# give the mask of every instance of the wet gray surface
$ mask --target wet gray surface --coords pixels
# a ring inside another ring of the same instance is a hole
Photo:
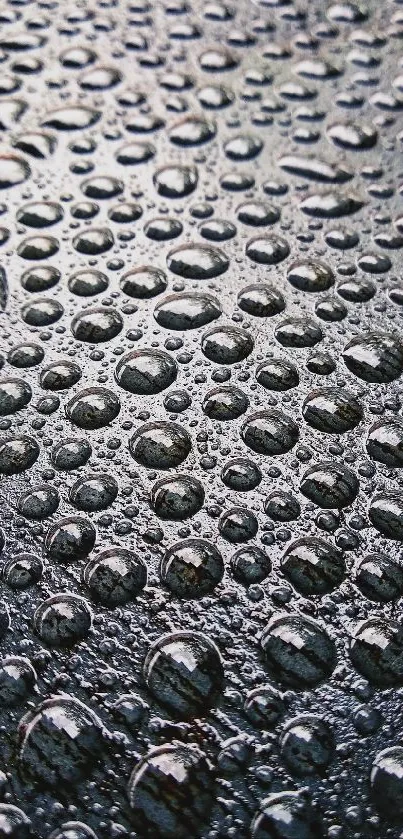
[[[202,2],[2,2],[0,9],[0,354],[0,472],[1,514],[0,836],[63,839],[150,837],[258,839],[399,839],[403,834],[402,646],[403,544],[402,285],[403,7],[398,2],[370,3]]]

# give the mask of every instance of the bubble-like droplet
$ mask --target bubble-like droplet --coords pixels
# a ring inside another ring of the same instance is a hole
[[[27,406],[32,398],[32,391],[30,385],[22,379],[13,378],[3,379],[0,383],[0,416],[5,416],[13,414]]]
[[[282,321],[275,329],[275,336],[278,342],[284,347],[305,348],[312,348],[323,339],[323,332],[320,326],[316,321],[309,317],[293,317]]]
[[[306,422],[315,429],[330,434],[342,434],[355,428],[363,418],[363,410],[357,399],[350,393],[340,388],[323,388],[311,392],[303,404],[303,415]]]
[[[31,835],[31,822],[27,815],[19,808],[15,805],[4,803],[0,803],[0,836],[6,837],[10,837],[10,839],[28,839]]]
[[[228,488],[238,492],[247,492],[256,488],[260,483],[262,479],[262,474],[260,468],[251,460],[244,458],[234,458],[226,463],[223,468],[221,474],[221,480]]]
[[[154,316],[157,323],[167,329],[180,330],[178,331],[195,329],[208,324],[219,317],[222,312],[221,306],[218,300],[211,295],[199,293],[183,293],[166,297],[157,304],[154,310]]]
[[[0,474],[9,476],[18,474],[32,467],[38,458],[40,451],[38,443],[33,438],[26,436],[22,436],[0,441]]]
[[[154,395],[161,392],[172,384],[177,376],[177,365],[172,356],[165,352],[157,350],[150,349],[148,350],[133,351],[121,357],[115,369],[115,378],[118,384],[125,390],[135,394],[146,395]]]
[[[369,456],[373,459],[388,466],[390,468],[399,468],[403,467],[403,421],[394,417],[376,422],[369,430],[366,442],[366,448]]]
[[[215,137],[216,131],[216,127],[215,123],[202,117],[188,116],[173,126],[170,130],[168,135],[171,142],[176,146],[185,147],[198,146],[206,143],[210,141]]]
[[[17,590],[25,589],[39,582],[42,576],[44,568],[42,560],[37,555],[26,553],[21,553],[15,555],[6,561],[3,567],[2,573],[4,582],[12,589]]]
[[[1,660],[0,669],[0,706],[8,708],[17,706],[26,700],[29,695],[33,692],[37,679],[36,673],[29,660],[26,658],[18,656],[8,656]],[[0,826],[1,824],[1,812],[0,814]]]
[[[390,491],[381,493],[373,497],[370,503],[368,512],[369,518],[372,524],[381,534],[387,538],[402,541],[403,539],[403,498],[400,492],[396,491]]]
[[[287,278],[291,285],[298,290],[313,293],[317,293],[329,290],[334,283],[334,275],[330,267],[319,261],[307,260],[293,263],[287,271]]]
[[[130,440],[130,450],[134,459],[143,466],[153,469],[168,469],[178,466],[187,458],[191,451],[191,440],[187,431],[176,423],[162,421],[146,423],[137,430]]]
[[[283,729],[280,740],[280,752],[282,758],[293,775],[301,777],[324,774],[335,753],[335,744],[334,735],[330,725],[318,717],[307,714],[303,714],[289,721]]]
[[[267,578],[271,571],[272,566],[269,556],[260,548],[251,546],[247,546],[239,549],[231,556],[231,568],[233,576],[237,581],[246,586],[258,584]]]
[[[129,781],[128,793],[132,814],[132,820],[137,832],[143,835],[171,837],[186,839],[191,835],[196,836],[209,819],[215,796],[212,769],[205,756],[197,746],[178,743],[167,744],[151,750],[135,767]]]
[[[73,247],[80,253],[90,256],[94,256],[102,254],[111,249],[114,244],[114,237],[112,232],[107,228],[94,228],[90,229],[86,229],[73,238]]]
[[[196,188],[198,180],[198,175],[197,168],[193,166],[176,165],[178,166],[167,166],[157,171],[152,179],[159,195],[168,198],[176,199],[185,197],[192,193]]]
[[[153,510],[158,517],[164,520],[182,521],[191,517],[202,509],[205,495],[202,483],[198,479],[191,476],[178,474],[176,477],[169,477],[157,482],[152,489],[150,502]]]
[[[400,745],[395,745],[378,752],[372,765],[370,778],[371,786],[371,794],[378,809],[387,820],[400,823],[403,813],[403,747]]]
[[[216,388],[208,392],[204,398],[202,408],[204,413],[210,418],[221,422],[226,421],[230,421],[239,417],[248,409],[249,402],[245,394],[239,389],[231,386]]]
[[[290,254],[290,248],[288,242],[284,239],[278,236],[271,235],[269,236],[255,238],[249,241],[246,246],[246,254],[252,261],[260,264],[275,265],[283,261]]]
[[[173,715],[182,718],[204,716],[210,708],[217,704],[224,687],[224,672],[220,654],[214,643],[203,633],[191,631],[181,631],[161,636],[151,647],[144,662],[143,673],[147,686],[158,702],[167,707]]]
[[[398,337],[384,333],[368,333],[354,338],[346,345],[343,351],[343,359],[347,367],[355,376],[369,383],[388,383],[400,377],[403,371],[403,345]]]
[[[299,374],[297,369],[292,363],[285,359],[278,359],[274,358],[259,365],[256,370],[256,381],[263,387],[268,390],[278,392],[284,392],[296,387],[299,383]]]
[[[212,593],[224,575],[224,563],[221,555],[215,546],[205,540],[199,539],[188,539],[176,544],[167,550],[161,562],[160,571],[160,577],[163,584],[167,586],[174,595],[186,599],[198,598]]]
[[[42,388],[53,391],[57,391],[67,389],[78,383],[82,375],[82,371],[78,364],[71,361],[62,361],[51,364],[41,370],[39,381]]]
[[[355,581],[361,592],[370,600],[381,603],[385,603],[396,600],[402,596],[403,592],[403,568],[391,557],[384,554],[376,553],[372,553],[362,558],[358,563],[355,574]]]
[[[292,543],[283,554],[281,561],[281,570],[298,592],[305,596],[322,595],[331,591],[342,583],[346,572],[345,561],[342,553],[329,543],[314,537],[304,537]]]
[[[268,839],[272,837],[279,839],[313,839],[323,835],[318,814],[310,805],[306,798],[294,791],[286,791],[279,793],[273,793],[262,801],[252,822],[251,829],[252,839]]]
[[[96,475],[85,474],[86,476],[80,478],[74,483],[69,492],[69,499],[71,504],[78,509],[87,512],[96,512],[106,509],[113,504],[118,494],[118,483],[114,477],[106,474]]]
[[[187,279],[202,280],[212,279],[226,272],[229,266],[229,260],[222,250],[211,246],[190,244],[188,245],[183,245],[170,252],[167,257],[167,266],[173,273]]]
[[[281,411],[274,409],[270,411],[256,413],[248,418],[244,423],[241,429],[241,435],[245,444],[256,453],[268,456],[284,454],[292,449],[298,441],[299,437],[299,431],[297,423]]]
[[[132,551],[117,547],[106,550],[90,560],[83,572],[83,580],[90,590],[92,598],[108,607],[121,606],[135,599],[144,588],[147,582],[147,567],[143,558],[138,556]]]
[[[52,647],[64,647],[73,645],[88,637],[92,624],[92,613],[86,601],[81,596],[70,594],[58,594],[50,597],[38,606],[34,615],[34,628],[42,641]]]
[[[271,317],[282,312],[285,308],[285,301],[281,292],[274,287],[262,283],[247,286],[239,292],[237,300],[239,308],[243,311],[255,317]]]
[[[96,538],[96,531],[94,526],[87,518],[75,516],[70,516],[63,519],[61,519],[50,527],[45,536],[45,548],[50,557],[55,560],[68,563],[74,562],[87,556],[94,547]]]
[[[149,299],[165,291],[167,284],[166,274],[161,269],[150,266],[141,266],[130,271],[123,276],[120,282],[120,286],[123,292],[130,297],[141,299]]]
[[[123,325],[123,320],[120,314],[115,309],[103,307],[95,309],[88,309],[77,314],[73,319],[71,323],[71,329],[74,336],[77,340],[92,343],[100,343],[108,341],[114,338],[121,332]]]
[[[33,487],[18,498],[17,507],[18,511],[26,518],[34,520],[42,520],[54,514],[59,506],[60,501],[60,497],[56,488],[45,484]]]
[[[246,331],[238,327],[228,326],[216,327],[209,330],[202,336],[201,345],[203,354],[210,360],[218,364],[234,364],[243,360],[253,351],[253,339]]]
[[[300,488],[302,493],[315,504],[324,509],[342,508],[351,505],[357,496],[359,488],[358,479],[354,472],[343,464],[338,464],[331,461],[326,461],[309,468],[302,477]]]
[[[22,183],[29,178],[31,171],[27,162],[22,158],[15,156],[14,155],[4,155],[0,155],[0,189],[8,189]]]
[[[80,428],[88,430],[93,430],[98,429],[110,424],[118,415],[120,411],[120,402],[117,396],[111,391],[104,388],[96,387],[80,391],[66,404],[66,416],[73,424]]]
[[[70,439],[65,439],[56,444],[52,450],[51,457],[52,464],[56,469],[68,471],[73,470],[85,465],[90,457],[92,452],[92,448],[89,442],[83,438],[72,438]]]
[[[401,687],[403,683],[403,627],[395,621],[374,617],[359,623],[355,630],[351,643],[350,652],[351,661],[356,670],[360,673],[371,683],[382,689],[393,687]]]
[[[60,108],[50,112],[41,123],[42,126],[52,128],[61,131],[82,130],[90,127],[98,121],[101,115],[100,111],[85,106],[77,105],[64,108]]]
[[[265,655],[266,663],[274,680],[279,681],[296,690],[301,690],[314,687],[329,677],[336,666],[336,649],[333,641],[322,627],[310,619],[297,614],[282,614],[272,618],[263,633],[261,643]]]
[[[103,742],[103,729],[99,719],[92,710],[78,700],[66,695],[61,695],[44,701],[21,720],[19,728],[20,748],[19,761],[23,771],[35,781],[53,787],[76,784],[89,775],[101,754]]]

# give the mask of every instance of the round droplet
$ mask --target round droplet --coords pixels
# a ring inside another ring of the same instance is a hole
[[[239,389],[231,386],[216,388],[208,392],[203,401],[202,408],[204,413],[210,418],[221,422],[236,419],[244,413],[248,409],[249,402],[245,394]]]
[[[334,283],[334,275],[330,267],[321,262],[310,260],[306,260],[292,264],[287,273],[288,280],[293,287],[301,291],[313,293],[317,293],[329,290]]]
[[[118,384],[125,390],[131,393],[142,395],[154,395],[164,390],[174,382],[177,376],[177,365],[174,359],[166,352],[151,349],[147,350],[133,351],[121,357],[115,369],[115,378]]]
[[[284,553],[281,560],[281,569],[283,573],[289,580],[297,591],[305,596],[322,595],[331,591],[342,584],[346,569],[343,554],[329,543],[314,537],[304,537],[291,544]]]
[[[329,677],[336,666],[336,649],[334,643],[325,630],[312,620],[297,614],[284,614],[272,618],[263,633],[261,641],[267,664],[274,680],[279,681],[290,687],[298,690],[312,688]]]
[[[229,266],[229,260],[225,254],[220,250],[211,246],[203,245],[184,245],[170,252],[167,257],[167,266],[173,273],[187,279],[202,280],[212,279],[226,272]]]
[[[50,646],[61,647],[70,646],[86,639],[92,627],[92,614],[86,601],[77,595],[69,594],[59,594],[48,598],[35,610],[34,621],[35,630],[43,642]]]
[[[284,392],[296,387],[299,383],[299,376],[297,368],[292,363],[285,359],[272,359],[272,360],[264,362],[257,367],[256,372],[256,381],[267,390],[278,392]]]
[[[381,689],[393,687],[401,687],[403,683],[403,630],[401,625],[390,619],[388,621],[374,617],[360,623],[356,628],[351,642],[350,655],[353,666],[360,673],[371,683]]]
[[[147,686],[158,702],[165,706],[176,716],[182,718],[200,716],[205,716],[209,709],[217,703],[224,686],[224,672],[220,654],[214,643],[204,634],[193,631],[181,631],[161,636],[151,647],[144,662],[143,673]]]
[[[83,571],[83,580],[90,590],[92,597],[97,601],[108,607],[121,606],[135,599],[144,588],[147,582],[147,567],[144,560],[133,552],[122,548],[111,548],[91,559]]]
[[[298,441],[299,437],[299,432],[298,425],[289,417],[280,411],[274,410],[256,413],[244,422],[241,431],[241,435],[244,442],[250,449],[259,454],[269,456],[284,454],[292,449]]]
[[[208,324],[219,317],[222,312],[220,304],[216,298],[211,295],[199,293],[183,293],[166,297],[157,304],[154,310],[154,316],[157,323],[165,328],[180,331],[195,329]]]
[[[165,291],[167,284],[167,279],[165,273],[160,269],[150,266],[143,266],[132,270],[123,276],[120,282],[120,286],[123,292],[130,297],[141,299],[149,299]]]
[[[92,710],[78,700],[65,695],[46,700],[21,719],[19,730],[20,746],[19,760],[23,771],[38,782],[47,786],[56,787],[75,785],[88,776],[101,755],[103,743],[103,729],[99,719]]]
[[[120,411],[120,402],[117,396],[111,391],[104,388],[95,387],[78,392],[67,404],[66,409],[66,416],[73,424],[80,428],[88,430],[93,430],[98,429],[110,424],[118,415]]]
[[[243,458],[234,458],[223,467],[221,474],[221,479],[228,488],[238,492],[247,492],[257,488],[262,479],[262,474],[260,469],[253,461]]]
[[[387,538],[397,540],[403,540],[403,499],[401,493],[392,491],[388,492],[384,492],[372,498],[368,512],[369,518],[372,524],[381,534]]]
[[[71,504],[78,509],[87,512],[96,512],[106,509],[111,506],[117,497],[118,493],[118,484],[114,477],[106,474],[98,475],[87,475],[84,477],[80,478],[74,483],[69,492],[69,499]]]
[[[24,493],[18,498],[17,507],[20,514],[26,518],[34,520],[42,520],[54,514],[59,506],[60,498],[58,491],[53,487],[46,484],[34,487]]]
[[[369,383],[388,383],[400,377],[403,371],[403,346],[398,337],[386,334],[370,333],[358,336],[350,341],[345,347],[342,354],[346,366],[355,376]]]
[[[38,458],[40,451],[38,444],[32,437],[22,436],[0,441],[0,474],[9,476],[19,474],[32,467]]]
[[[366,448],[369,456],[373,459],[388,466],[390,468],[399,468],[403,467],[403,422],[397,418],[392,418],[377,421],[369,430],[366,442]]]
[[[164,520],[183,521],[193,516],[203,508],[205,494],[203,486],[199,480],[190,476],[184,475],[180,475],[170,478],[166,478],[153,485],[150,502],[153,510],[158,517]]]
[[[210,543],[201,539],[187,539],[168,549],[161,562],[160,571],[161,580],[175,596],[186,599],[190,599],[202,597],[212,593],[224,575],[224,565],[222,557],[218,550]]]
[[[41,388],[53,391],[57,391],[67,389],[75,385],[81,379],[82,373],[81,369],[78,364],[71,361],[61,361],[52,364],[42,369],[39,379]]]
[[[244,547],[236,551],[231,558],[231,568],[233,576],[237,581],[246,586],[259,584],[269,576],[272,567],[271,562],[268,556],[261,548],[253,547]]]
[[[89,442],[83,438],[74,438],[70,439],[65,439],[55,445],[51,454],[51,460],[53,465],[56,469],[66,471],[75,470],[87,463],[92,453],[92,448]]]
[[[334,735],[329,725],[318,717],[305,714],[289,721],[283,730],[280,741],[280,748],[281,756],[292,773],[300,777],[316,775],[322,775],[331,761],[335,751]]]
[[[28,405],[32,397],[32,391],[30,385],[22,379],[12,378],[8,378],[0,382],[0,416],[6,416],[11,415],[22,409]]]
[[[320,463],[308,469],[302,477],[300,488],[302,493],[315,504],[324,509],[342,508],[351,505],[358,494],[359,484],[357,477],[353,471],[342,464],[336,464],[330,461]]]
[[[328,434],[342,434],[355,428],[363,418],[363,410],[357,399],[350,393],[340,388],[323,388],[312,392],[305,400],[303,404],[303,415],[305,420],[311,427]]]
[[[167,166],[157,171],[153,178],[154,185],[159,195],[168,198],[182,198],[187,196],[193,192],[196,188],[198,180],[198,175],[197,168],[193,166]]]
[[[188,839],[189,835],[196,836],[209,820],[215,797],[214,786],[214,777],[210,766],[204,754],[197,746],[177,743],[167,744],[151,750],[135,767],[129,781],[128,792],[133,821],[141,835],[158,836],[176,839]]]
[[[187,431],[176,423],[162,421],[146,423],[137,430],[130,440],[130,450],[134,459],[144,467],[154,469],[170,469],[178,466],[187,458],[191,451],[191,440]]]
[[[396,600],[402,596],[403,592],[403,569],[394,559],[384,554],[376,553],[368,555],[360,560],[357,566],[355,576],[355,582],[361,591],[369,600],[381,603],[385,603]]]
[[[92,523],[86,518],[75,516],[70,516],[60,520],[51,526],[47,532],[45,538],[45,548],[50,557],[54,560],[67,563],[71,563],[84,558],[91,552],[95,544],[96,538],[96,530]]]
[[[237,300],[239,308],[243,311],[255,317],[271,317],[282,312],[285,308],[285,301],[283,296],[279,290],[271,286],[261,283],[253,285],[249,285],[239,292]]]
[[[100,343],[108,341],[116,337],[121,331],[123,327],[123,320],[120,314],[115,309],[103,307],[95,309],[88,309],[76,315],[71,322],[71,329],[74,336],[77,340],[92,343]]]
[[[234,364],[243,360],[253,351],[253,339],[246,331],[238,327],[226,326],[221,327],[214,327],[204,334],[201,341],[201,346],[203,354],[210,360],[218,364]]]
[[[262,801],[252,822],[251,829],[252,839],[270,839],[274,837],[278,839],[315,839],[323,834],[318,814],[310,806],[308,800],[297,792],[291,791],[272,794]]]

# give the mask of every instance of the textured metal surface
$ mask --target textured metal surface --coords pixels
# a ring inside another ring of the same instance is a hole
[[[403,626],[401,621],[403,520],[401,384],[403,345],[401,332],[403,217],[401,208],[403,79],[403,8],[399,3],[245,2],[126,2],[3,2],[0,7],[0,354],[0,491],[1,497],[0,836],[63,839],[138,837],[397,839],[403,835]]]

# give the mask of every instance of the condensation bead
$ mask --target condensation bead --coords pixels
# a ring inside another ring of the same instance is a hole
[[[207,710],[218,702],[224,688],[224,672],[220,654],[214,643],[203,633],[192,631],[180,631],[160,637],[150,649],[146,657],[143,668],[144,679],[153,696],[175,716],[182,718],[199,716],[205,714]]]
[[[129,781],[128,791],[133,827],[144,835],[187,838],[190,830],[196,837],[208,819],[214,802],[215,788],[213,771],[205,755],[197,746],[177,743],[173,744],[168,743],[149,752],[134,768]]]

